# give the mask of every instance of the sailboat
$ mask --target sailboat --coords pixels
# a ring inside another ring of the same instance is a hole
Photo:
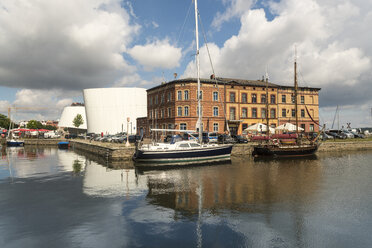
[[[24,146],[24,141],[20,139],[19,138],[19,137],[14,135],[14,133],[12,129],[13,123],[10,118],[10,110],[9,113],[9,117],[10,121],[8,135],[6,139],[7,145],[9,147],[15,147]]]
[[[263,143],[253,146],[252,156],[256,157],[263,156],[272,156],[276,157],[281,156],[287,157],[298,156],[306,156],[313,155],[317,150],[320,144],[318,141],[319,134],[315,139],[305,143],[299,138],[298,115],[298,108],[297,97],[298,93],[297,72],[297,66],[296,57],[295,55],[294,68],[294,98],[295,106],[296,130],[295,143],[280,142],[282,141],[279,139],[269,139]],[[268,116],[268,106],[266,103],[266,115],[267,125],[269,125]],[[266,85],[266,95],[267,93],[267,87]],[[268,81],[266,78],[266,82]]]
[[[195,9],[195,25],[196,47],[197,82],[198,92],[197,101],[198,99],[198,120],[195,129],[198,129],[198,139],[188,140],[178,140],[174,137],[170,143],[158,143],[143,145],[137,145],[133,159],[136,163],[136,167],[149,167],[183,165],[209,163],[231,160],[230,159],[232,148],[232,144],[202,144],[202,134],[201,99],[200,69],[199,52],[198,25],[198,13],[197,0],[194,1]],[[184,132],[188,132],[185,130],[163,129],[152,129],[152,131]]]

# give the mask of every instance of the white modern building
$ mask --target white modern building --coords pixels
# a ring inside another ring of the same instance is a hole
[[[59,127],[64,128],[75,128],[74,124],[73,123],[74,118],[79,114],[82,116],[84,122],[80,127],[79,125],[78,129],[87,129],[87,122],[85,108],[84,106],[68,106],[66,107],[65,107],[60,118],[60,120],[58,124]]]
[[[87,130],[88,133],[94,133],[115,134],[121,132],[126,132],[130,134],[135,134],[137,130],[136,129],[136,118],[147,116],[147,94],[146,89],[142,88],[95,88],[91,89],[87,89],[83,90],[86,114],[88,123]]]

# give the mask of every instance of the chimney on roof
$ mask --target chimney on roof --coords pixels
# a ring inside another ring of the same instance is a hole
[[[264,82],[264,76],[262,76],[262,82]]]
[[[174,79],[176,79],[178,75],[177,73],[172,74],[174,75]]]
[[[211,74],[210,77],[210,79],[215,79],[215,75],[213,74]]]

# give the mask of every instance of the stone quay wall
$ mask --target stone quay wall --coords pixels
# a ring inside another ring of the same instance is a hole
[[[61,139],[24,139],[25,145],[47,145],[45,146],[52,145],[56,145],[60,142],[67,141],[69,140]]]
[[[360,140],[362,141],[356,141],[350,142],[346,141],[344,142],[325,142],[321,144],[318,150],[318,152],[330,152],[341,151],[345,152],[350,151],[361,151],[372,150],[372,141],[366,141]]]
[[[135,148],[132,144],[129,148],[122,144],[104,143],[85,140],[74,140],[70,142],[70,146],[75,149],[79,150],[102,157],[109,161],[131,161],[133,155],[135,151]]]

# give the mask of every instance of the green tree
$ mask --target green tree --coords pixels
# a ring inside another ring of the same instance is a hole
[[[3,128],[8,129],[10,124],[10,120],[7,116],[0,114],[0,127]]]
[[[40,129],[44,127],[41,122],[34,120],[30,120],[29,122],[28,120],[27,127],[27,128],[32,129]]]
[[[50,125],[46,125],[44,128],[48,130],[55,130],[58,129],[54,126]]]
[[[75,118],[73,120],[73,125],[77,128],[83,124],[84,122],[84,121],[81,114],[77,114]]]

